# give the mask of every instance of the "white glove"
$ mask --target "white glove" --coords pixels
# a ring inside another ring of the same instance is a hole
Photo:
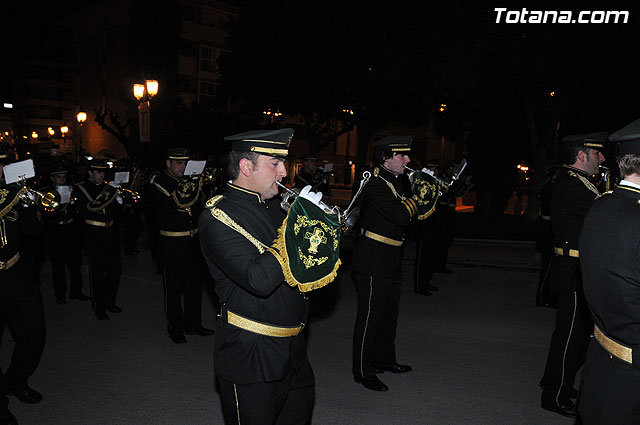
[[[109,180],[108,185],[114,187],[115,189],[118,185],[114,182],[116,181],[110,181]]]
[[[421,171],[424,173],[428,174],[432,176],[434,176],[434,172],[432,170],[425,167]]]
[[[118,197],[117,195],[116,200],[121,206],[123,203],[123,198],[119,196]]]
[[[308,185],[307,184],[300,192],[299,196],[303,198],[308,200],[318,206],[320,206],[319,204],[321,200],[323,195],[322,192],[312,192],[311,190],[312,186]]]

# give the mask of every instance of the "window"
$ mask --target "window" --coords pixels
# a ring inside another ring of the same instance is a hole
[[[206,72],[215,72],[216,68],[216,57],[214,49],[210,47],[206,46],[200,46],[200,70]]]

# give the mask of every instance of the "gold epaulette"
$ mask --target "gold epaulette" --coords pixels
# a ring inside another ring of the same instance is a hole
[[[211,215],[216,219],[230,228],[243,236],[256,247],[262,255],[268,247],[252,235],[232,219],[222,210],[216,207],[216,205],[225,195],[217,195],[207,201],[205,207],[211,211]]]
[[[0,189],[0,219],[4,218],[4,217],[20,200],[20,195],[27,191],[26,187],[22,187],[14,194],[11,193],[11,191],[5,188]]]
[[[153,175],[150,180],[150,183],[154,185],[158,190],[166,196],[171,196],[171,195],[168,191],[155,181],[157,175]]]
[[[578,178],[584,185],[587,189],[594,193],[594,194],[599,195],[600,193],[594,184],[592,183],[586,178],[580,174],[575,172],[571,170],[567,170],[568,175],[574,177]]]

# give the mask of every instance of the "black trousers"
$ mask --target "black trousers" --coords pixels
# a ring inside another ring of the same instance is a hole
[[[582,374],[582,383],[578,408],[583,425],[604,425],[608,424],[625,425],[640,425],[640,368],[628,364],[610,355],[593,337],[588,348],[586,361]]]
[[[64,225],[52,224],[48,224],[45,229],[45,241],[49,258],[51,263],[52,273],[52,283],[55,295],[57,299],[64,299],[67,292],[67,280],[66,271],[68,270],[70,279],[69,292],[70,296],[78,296],[82,291],[82,279],[81,274],[82,254],[81,241],[79,233],[72,223]]]
[[[35,372],[40,361],[45,342],[45,321],[41,294],[29,265],[23,259],[8,270],[0,271],[0,344],[5,327],[9,329],[15,343],[9,367],[3,367],[4,373],[0,370],[0,411],[8,405],[7,393],[9,389],[24,389],[27,385],[28,378]]]
[[[416,257],[414,265],[414,292],[420,292],[425,286],[429,284],[435,272],[438,261],[438,247],[437,243],[440,230],[437,218],[432,215],[423,221],[416,222],[416,228],[418,235],[416,242]]]
[[[353,278],[356,285],[358,303],[353,340],[353,375],[361,377],[373,376],[377,366],[382,366],[396,362],[395,341],[401,289],[401,281],[395,278],[371,276],[353,273]]]
[[[312,369],[308,361],[297,372],[293,370],[291,374],[281,381],[246,384],[236,384],[217,377],[219,386],[225,425],[304,425],[309,424],[311,420],[315,394],[315,381]]]
[[[133,252],[137,251],[137,243],[140,227],[142,224],[140,217],[140,211],[138,206],[136,204],[132,205],[128,205],[124,208],[123,217],[123,243],[125,252]]]
[[[116,226],[106,227],[101,227],[85,224],[84,231],[85,249],[89,260],[92,307],[96,313],[105,313],[107,307],[115,305],[118,291],[122,268],[121,263],[119,236]]]
[[[180,333],[190,329],[198,329],[202,326],[201,319],[203,284],[205,279],[203,258],[200,249],[199,239],[197,236],[171,237],[160,235],[158,241],[158,246],[163,272],[164,294],[165,313],[170,333]]]
[[[584,296],[581,292],[573,291],[574,292],[558,293],[557,298],[556,326],[552,336],[545,370],[542,382],[544,387],[541,400],[554,404],[565,402],[569,400],[577,372],[584,363],[588,344],[593,328],[593,323]]]

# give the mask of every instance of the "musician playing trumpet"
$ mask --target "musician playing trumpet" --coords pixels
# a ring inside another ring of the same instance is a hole
[[[221,305],[221,314],[217,322],[214,355],[214,367],[219,386],[225,423],[309,423],[312,414],[315,380],[307,357],[304,328],[309,314],[309,298],[306,293],[327,284],[334,279],[339,265],[340,228],[336,214],[325,212],[319,205],[322,194],[310,191],[311,186],[304,187],[285,215],[280,206],[278,182],[287,176],[285,160],[293,133],[291,128],[274,130],[256,130],[225,137],[231,145],[229,156],[229,174],[231,178],[224,193],[209,200],[199,219],[202,250],[215,283],[215,290]]]
[[[361,231],[356,241],[352,260],[353,278],[356,284],[358,304],[353,339],[353,362],[352,371],[356,382],[373,391],[387,391],[388,387],[375,374],[384,372],[403,373],[411,371],[411,366],[398,363],[396,359],[395,340],[400,298],[402,269],[402,257],[405,229],[413,217],[426,218],[433,207],[426,197],[438,190],[436,186],[427,184],[420,177],[424,173],[416,172],[412,184],[413,195],[406,193],[402,178],[410,159],[408,155],[411,149],[412,136],[388,136],[374,142],[374,166],[369,183],[364,187],[360,199],[361,212],[359,220]]]
[[[51,199],[56,203],[50,206],[47,202],[40,204],[44,225],[44,240],[52,270],[52,282],[57,304],[66,304],[67,284],[66,271],[68,270],[70,279],[69,292],[69,298],[83,301],[91,298],[82,293],[81,265],[82,261],[80,224],[76,218],[77,213],[75,204],[72,198],[71,189],[67,182],[68,171],[62,163],[51,168],[49,174],[51,184],[39,190],[47,199]]]
[[[107,312],[116,313],[123,312],[116,302],[122,268],[120,253],[120,240],[116,220],[121,213],[122,200],[116,187],[108,184],[105,180],[105,174],[109,167],[106,160],[94,158],[90,162],[88,169],[88,179],[74,187],[77,198],[77,206],[80,218],[83,222],[82,228],[84,247],[89,260],[92,306],[97,320],[109,320]]]
[[[20,197],[27,189],[19,184],[6,184],[4,177],[4,165],[10,162],[9,146],[5,143],[0,143],[0,336],[7,324],[14,342],[13,356],[3,355],[5,359],[11,358],[10,362],[0,365],[0,417],[7,423],[17,423],[16,417],[8,409],[10,395],[25,403],[39,403],[43,395],[28,386],[28,379],[35,371],[39,363],[45,343],[45,327],[44,314],[40,289],[29,265],[25,259],[21,259],[19,251],[22,233],[33,234],[41,231],[42,226],[35,205],[24,205]]]

